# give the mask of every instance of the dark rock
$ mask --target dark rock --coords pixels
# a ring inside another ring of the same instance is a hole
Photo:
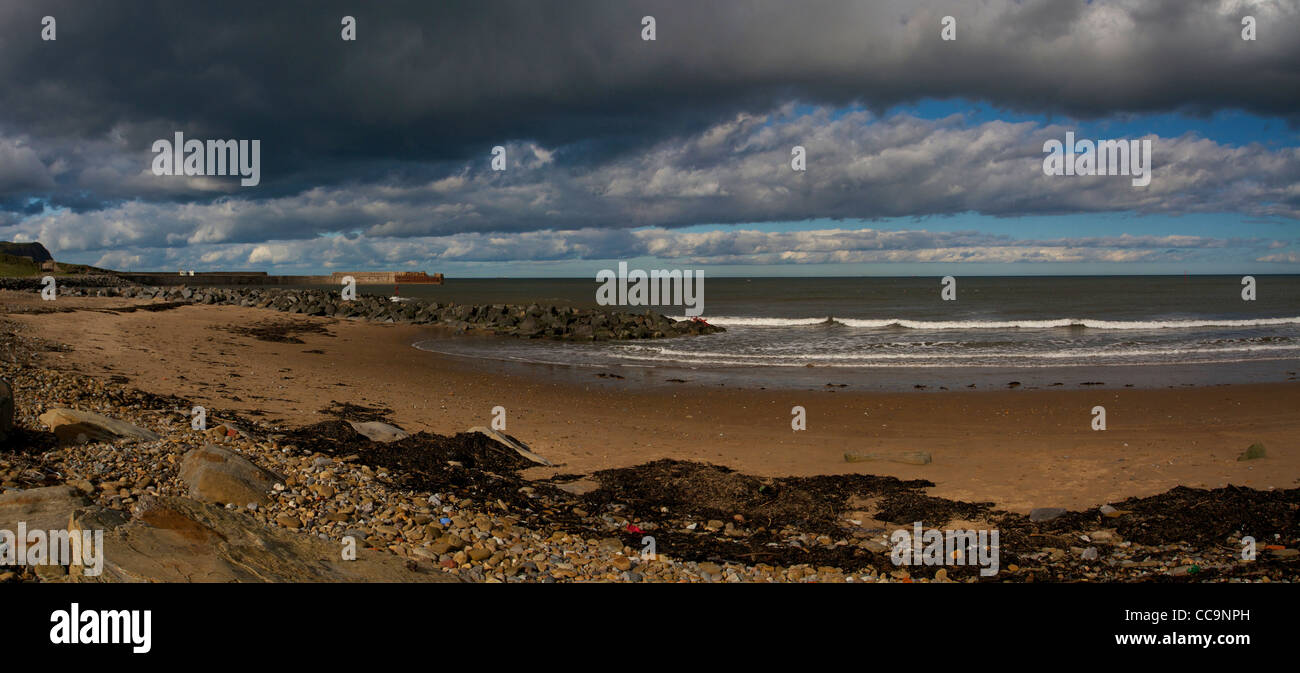
[[[1030,520],[1034,522],[1044,522],[1052,520],[1066,513],[1066,509],[1051,507],[1034,508],[1029,515]]]

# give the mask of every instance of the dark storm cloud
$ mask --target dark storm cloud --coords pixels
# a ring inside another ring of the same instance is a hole
[[[1136,190],[1123,178],[1052,179],[1041,174],[1042,143],[1072,128],[1068,117],[1114,119],[1131,113],[1240,111],[1300,124],[1300,13],[1295,2],[1146,0],[830,1],[826,0],[358,2],[0,2],[0,238],[35,241],[104,266],[147,268],[223,266],[413,266],[428,260],[550,261],[655,255],[714,263],[776,264],[881,261],[1170,261],[1232,248],[1256,259],[1295,264],[1294,241],[1140,237],[1015,240],[982,234],[832,229],[818,232],[678,232],[685,225],[974,214],[1000,216],[1123,211],[1145,214],[1237,213],[1250,217],[1300,219],[1300,151],[1265,142],[1231,145],[1193,135],[1155,135],[1154,181]],[[153,176],[151,144],[179,130],[191,139],[234,138],[262,140],[261,185],[246,189],[230,178]],[[1025,122],[876,116],[889,106],[926,98],[963,99],[1033,116]],[[808,148],[809,171],[796,174],[788,166],[794,144]],[[487,170],[493,145],[508,147],[510,171]],[[359,40],[350,44],[339,37],[343,15],[357,17]],[[58,20],[58,41],[40,41],[41,16]],[[940,40],[941,17],[957,17],[957,41]],[[1255,15],[1259,40],[1242,41],[1240,20]],[[640,40],[644,15],[657,18],[657,41]]]
[[[113,154],[89,155],[55,175],[28,170],[12,179],[0,174],[0,199],[39,192],[85,209],[98,199],[208,199],[205,190],[162,192],[133,180],[152,141],[181,128],[191,137],[262,138],[264,187],[239,197],[258,199],[296,193],[309,186],[350,182],[419,183],[508,140],[534,140],[557,151],[565,166],[599,162],[677,135],[689,135],[743,110],[762,112],[791,99],[835,105],[858,102],[877,108],[924,97],[963,97],[1026,112],[1090,116],[1182,109],[1204,112],[1234,107],[1295,122],[1300,109],[1300,44],[1295,3],[1040,0],[1036,2],[854,2],[840,1],[616,2],[600,1],[350,2],[92,3],[68,1],[0,5],[0,136],[25,137],[40,157],[67,142],[117,143]],[[131,169],[87,176],[90,161],[131,155]],[[1259,41],[1241,41],[1239,18],[1249,12],[1258,18]],[[356,15],[360,39],[348,44],[339,38],[341,16]],[[40,18],[48,13],[58,19],[58,42],[39,40]],[[957,18],[958,40],[940,41],[940,18],[949,13]],[[640,40],[642,15],[657,17],[658,41]]]

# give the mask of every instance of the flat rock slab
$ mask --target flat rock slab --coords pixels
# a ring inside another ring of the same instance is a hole
[[[591,492],[600,488],[600,483],[592,479],[584,479],[586,478],[563,483],[556,484],[556,488],[574,495],[582,495]]]
[[[259,467],[243,456],[228,449],[213,445],[189,450],[183,457],[180,465],[179,476],[186,485],[190,496],[200,501],[222,504],[232,503],[240,507],[253,503],[265,505],[270,503],[269,492],[277,481],[284,480],[279,475]]]
[[[104,529],[103,569],[99,576],[86,575],[84,567],[72,566],[69,580],[88,582],[461,582],[457,577],[425,564],[409,570],[406,560],[390,553],[357,548],[355,560],[343,560],[343,545],[304,534],[263,525],[246,513],[186,498],[143,496],[133,509],[129,521],[121,513],[99,507],[85,508],[76,514],[68,527],[72,531]]]
[[[161,438],[158,434],[130,423],[92,412],[63,408],[54,408],[39,416],[39,421],[49,427],[63,445],[68,445],[89,442],[112,441],[125,438],[146,441],[153,441]]]
[[[0,494],[0,530],[6,530],[16,534],[19,522],[25,522],[27,530],[65,530],[72,512],[91,504],[89,500],[77,489],[66,485],[58,485]]]
[[[916,465],[924,465],[932,463],[931,455],[927,452],[913,451],[894,453],[872,453],[851,451],[844,454],[844,461],[849,462],[867,462],[882,461]]]
[[[348,421],[352,428],[372,441],[388,443],[407,437],[411,434],[401,428],[390,424],[376,421],[368,422],[358,422]]]
[[[522,442],[514,437],[484,426],[476,426],[470,428],[468,432],[473,433],[477,432],[486,435],[501,444],[513,450],[526,459],[539,465],[552,466],[553,462],[533,452]]]
[[[1055,519],[1067,512],[1064,508],[1048,507],[1042,507],[1031,510],[1029,517],[1030,521],[1035,522],[1043,522]]]

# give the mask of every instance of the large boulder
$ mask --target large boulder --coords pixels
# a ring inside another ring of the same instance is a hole
[[[0,494],[0,546],[0,565],[17,563],[22,557],[34,566],[33,571],[46,581],[60,581],[66,577],[66,572],[61,565],[50,563],[46,555],[56,553],[51,545],[55,531],[64,531],[72,513],[90,503],[77,489],[66,486],[53,486]],[[30,543],[33,531],[42,531],[41,535],[35,537],[45,560],[37,560],[33,557],[34,551]],[[61,555],[58,560],[65,561]]]
[[[146,441],[153,441],[161,438],[158,434],[130,423],[92,412],[63,408],[55,408],[47,411],[39,416],[39,421],[47,425],[63,445],[91,442],[112,441],[125,438]]]
[[[248,513],[177,497],[145,496],[134,506],[129,521],[122,513],[98,507],[84,508],[65,522],[71,532],[103,530],[102,570],[99,575],[87,575],[88,567],[72,566],[69,580],[88,582],[460,582],[459,578],[432,567],[415,565],[393,554],[364,548],[364,542],[358,540],[355,559],[344,560],[342,544],[261,524]]]
[[[19,522],[25,522],[27,530],[61,530],[65,528],[72,512],[89,504],[89,500],[77,489],[66,485],[59,485],[11,492],[0,494],[0,529],[16,533]]]
[[[190,496],[201,501],[222,504],[232,503],[242,507],[252,503],[263,505],[270,503],[268,493],[276,482],[284,480],[279,475],[259,467],[239,454],[227,449],[213,445],[190,450],[183,456],[179,471],[180,478],[186,484]]]

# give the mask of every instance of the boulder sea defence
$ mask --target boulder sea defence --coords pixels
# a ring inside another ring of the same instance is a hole
[[[709,334],[726,330],[699,320],[676,320],[648,310],[642,313],[538,304],[519,305],[512,304],[471,305],[412,299],[398,303],[381,296],[363,295],[345,302],[337,290],[225,287],[159,287],[86,283],[58,287],[59,296],[82,297],[116,297],[216,305],[229,305],[270,309],[292,314],[362,320],[376,322],[443,325],[461,332],[476,331],[508,336],[583,341],[647,339]],[[24,283],[0,283],[3,288],[39,290],[37,282]],[[24,281],[37,279],[3,279],[10,281]]]

